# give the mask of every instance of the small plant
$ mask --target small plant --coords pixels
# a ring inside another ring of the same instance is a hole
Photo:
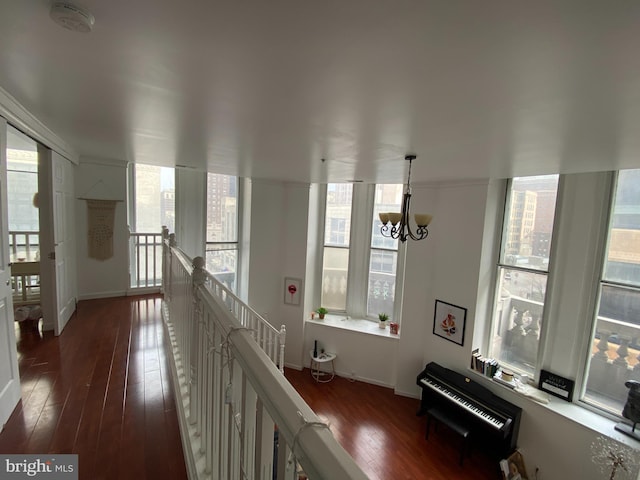
[[[321,307],[316,310],[316,311],[318,314],[320,319],[324,319],[325,315],[326,313],[327,315],[328,311],[326,308],[322,307]]]
[[[387,321],[389,318],[389,316],[385,313],[380,313],[378,316],[380,321],[383,322]]]

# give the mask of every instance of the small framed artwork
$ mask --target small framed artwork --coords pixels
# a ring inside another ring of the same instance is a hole
[[[284,303],[291,305],[300,305],[301,287],[302,281],[300,279],[289,277],[285,277],[284,288]]]
[[[463,345],[466,320],[467,309],[462,307],[451,304],[440,300],[435,300],[435,306],[433,330],[433,334],[439,336],[455,343],[461,346]]]

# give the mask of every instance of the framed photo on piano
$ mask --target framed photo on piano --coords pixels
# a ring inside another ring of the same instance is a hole
[[[435,304],[433,330],[433,334],[455,343],[463,347],[466,322],[467,309],[453,304],[436,299]]]

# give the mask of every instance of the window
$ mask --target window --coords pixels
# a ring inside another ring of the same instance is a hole
[[[36,142],[11,126],[7,126],[7,182],[8,222],[11,252],[17,257],[34,258],[39,257],[39,213],[35,203],[35,195],[38,190],[38,155]]]
[[[328,184],[327,189],[325,219],[321,305],[333,311],[347,311],[347,287],[349,272],[349,261],[351,220],[353,189],[353,184]]]
[[[330,311],[345,312],[356,318],[372,317],[377,318],[378,314],[384,312],[393,317],[396,290],[396,275],[398,259],[398,241],[381,236],[378,211],[399,211],[403,189],[402,185],[375,185],[328,184],[325,211],[321,304]]]
[[[175,174],[173,168],[162,167],[142,164],[134,164],[134,202],[132,210],[134,231],[131,235],[131,246],[130,284],[131,288],[157,287],[161,285],[162,277],[162,244],[161,234],[162,226],[167,226],[170,232],[175,232]]]
[[[140,164],[135,164],[135,233],[160,233],[163,225],[168,227],[170,232],[175,232],[175,176],[173,168],[162,167]]]
[[[502,365],[533,376],[538,360],[539,340],[543,324],[550,251],[553,231],[558,181],[558,175],[515,178],[510,181],[504,223],[500,255],[497,267],[497,286],[493,312],[489,350],[489,355],[497,360]]]
[[[207,203],[206,210],[207,214],[206,239],[206,269],[231,290],[236,292],[238,252],[238,180],[235,176],[207,173]]]
[[[586,374],[586,386],[583,400],[592,405],[616,414],[621,412],[627,398],[628,390],[623,384],[628,380],[640,380],[640,366],[637,361],[640,354],[640,318],[638,314],[640,310],[640,169],[619,171],[611,208],[608,232],[608,239],[599,287],[590,360]]]
[[[403,192],[403,185],[376,185],[375,190],[373,214],[373,221],[368,278],[367,316],[376,316],[380,313],[386,313],[392,316],[394,307],[396,270],[398,258],[398,240],[383,236],[380,231],[381,223],[378,216],[379,212],[400,211]]]

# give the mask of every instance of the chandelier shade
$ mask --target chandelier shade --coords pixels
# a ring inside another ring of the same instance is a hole
[[[410,218],[411,184],[410,186],[411,166],[412,162],[416,157],[416,155],[406,155],[405,160],[409,161],[409,171],[401,208],[401,212],[383,212],[379,213],[379,218],[382,224],[381,229],[381,234],[386,237],[397,239],[404,243],[409,238],[416,240],[422,240],[428,236],[428,226],[432,220],[432,215],[420,213],[414,215],[416,227],[415,234],[412,230],[410,223]]]

